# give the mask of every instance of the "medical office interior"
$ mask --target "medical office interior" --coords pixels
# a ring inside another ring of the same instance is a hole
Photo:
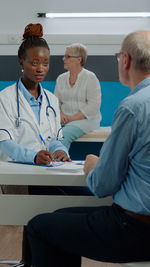
[[[121,100],[129,94],[129,88],[124,86],[119,82],[117,61],[115,55],[120,49],[121,43],[126,34],[138,30],[150,30],[150,17],[123,17],[89,17],[85,18],[81,17],[77,18],[53,18],[39,17],[37,13],[92,13],[99,12],[103,13],[110,12],[140,12],[150,12],[150,0],[125,0],[127,1],[119,0],[81,0],[42,0],[44,1],[36,0],[25,1],[15,0],[0,0],[1,7],[0,10],[0,91],[9,85],[13,84],[21,74],[17,58],[17,53],[25,26],[30,23],[42,23],[44,31],[44,37],[47,41],[50,47],[50,52],[51,56],[50,63],[50,69],[43,84],[46,89],[54,92],[56,79],[58,75],[64,72],[62,57],[64,56],[66,46],[72,43],[82,43],[87,47],[88,53],[88,59],[85,68],[94,72],[100,81],[102,93],[102,99],[101,110],[102,118],[100,126],[104,127],[111,126],[114,114]],[[0,225],[0,258],[13,258],[20,257],[21,251],[21,240],[22,228],[18,226],[4,226]],[[85,265],[87,267],[97,266],[101,267],[122,266],[118,264],[97,263],[91,264],[87,261]],[[0,266],[7,266],[1,264]]]

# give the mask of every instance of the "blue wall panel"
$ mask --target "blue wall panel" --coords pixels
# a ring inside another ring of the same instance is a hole
[[[101,82],[102,99],[101,108],[102,117],[101,126],[110,126],[112,123],[113,117],[116,110],[121,101],[129,94],[130,90],[129,88],[123,85],[119,82],[110,82],[106,81],[108,82]]]

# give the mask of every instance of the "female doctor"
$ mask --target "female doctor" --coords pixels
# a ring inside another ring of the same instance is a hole
[[[17,82],[17,83],[3,90],[0,94],[0,160],[6,161],[11,160],[27,163],[32,163],[46,165],[55,159],[65,161],[70,161],[67,149],[61,144],[62,134],[60,123],[60,112],[57,98],[50,92],[42,88],[40,82],[43,81],[49,69],[50,51],[47,42],[42,38],[43,32],[42,24],[30,24],[26,26],[23,36],[23,41],[20,46],[18,52],[18,59],[23,73],[21,78]]]

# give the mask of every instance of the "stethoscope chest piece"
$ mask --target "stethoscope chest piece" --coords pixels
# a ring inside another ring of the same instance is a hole
[[[21,123],[20,117],[19,116],[16,120],[16,127],[19,128],[20,127],[20,123]]]

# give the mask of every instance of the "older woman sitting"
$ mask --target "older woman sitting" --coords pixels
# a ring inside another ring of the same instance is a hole
[[[98,128],[100,124],[101,116],[100,112],[101,96],[101,90],[99,81],[94,73],[83,68],[86,62],[87,56],[87,50],[85,46],[81,44],[73,44],[66,47],[66,51],[63,58],[64,64],[64,68],[69,71],[64,73],[58,77],[56,81],[55,94],[59,100],[61,115],[61,123],[63,126],[63,133],[64,139],[62,142],[69,150],[71,143],[82,135],[91,131]]]

